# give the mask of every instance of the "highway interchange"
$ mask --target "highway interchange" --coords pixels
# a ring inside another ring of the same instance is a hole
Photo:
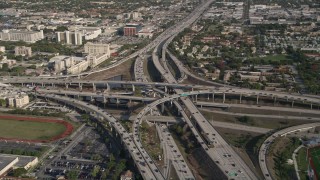
[[[30,88],[25,88],[26,84],[32,87],[64,86],[66,90],[46,88],[38,90],[38,95],[46,98],[65,103],[83,110],[91,112],[93,115],[98,116],[103,124],[108,124],[118,133],[144,179],[166,179],[168,174],[163,173],[142,145],[140,136],[139,127],[142,122],[151,111],[156,111],[158,106],[162,106],[166,103],[171,103],[175,105],[181,115],[183,120],[187,123],[198,142],[207,154],[218,166],[228,179],[259,179],[256,175],[233,149],[200,112],[193,101],[188,97],[203,94],[213,95],[218,94],[225,96],[225,94],[243,96],[255,96],[258,102],[258,97],[268,97],[274,99],[309,103],[311,108],[315,105],[320,106],[320,99],[316,97],[265,91],[244,89],[227,86],[206,80],[196,76],[192,73],[171,53],[167,49],[168,45],[178,33],[195,22],[214,0],[203,1],[189,16],[165,31],[147,46],[125,58],[105,68],[87,72],[78,75],[47,77],[2,77],[0,83],[7,84],[22,85],[21,91],[30,91]],[[132,134],[125,130],[116,118],[101,108],[74,98],[66,96],[99,98],[103,101],[108,98],[122,99],[146,102],[150,103],[143,108],[134,119]],[[169,132],[166,125],[156,125],[165,150],[166,158],[171,160],[179,178],[182,179],[193,179],[195,178]],[[79,79],[74,79],[71,77],[80,77],[101,72],[115,67],[133,58],[136,59],[134,71],[136,81],[86,81]],[[94,90],[104,88],[110,91],[110,85],[131,85],[133,89],[138,86],[157,88],[161,87],[166,90],[160,95],[163,97],[140,97],[109,93],[108,94],[95,92],[73,91],[70,87],[92,87]],[[288,128],[275,133],[265,140],[260,149],[259,158],[260,167],[265,179],[271,179],[269,171],[266,164],[265,157],[268,149],[268,145],[277,137],[293,131],[319,126],[320,124],[307,124]],[[152,60],[165,82],[148,82],[143,72],[143,63],[145,55],[152,50]],[[170,71],[166,57],[167,54],[180,70],[181,77],[175,78]],[[188,77],[188,76],[210,85],[199,85],[179,84]],[[175,93],[169,95],[167,88],[171,88]],[[208,105],[208,102],[196,102],[200,105]],[[268,132],[268,129],[259,129],[258,131]],[[274,106],[269,108],[274,111]]]

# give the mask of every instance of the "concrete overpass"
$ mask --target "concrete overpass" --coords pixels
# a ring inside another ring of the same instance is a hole
[[[288,135],[293,133],[302,131],[306,131],[315,127],[320,126],[320,123],[308,123],[310,124],[306,124],[295,126],[289,127],[276,132],[267,138],[261,146],[259,150],[259,163],[260,167],[265,179],[267,180],[271,180],[274,178],[272,178],[267,166],[267,159],[266,157],[268,153],[269,147],[274,141],[276,138]]]
[[[40,94],[39,96],[61,102],[92,113],[96,116],[98,116],[101,121],[107,120],[106,122],[119,134],[122,140],[124,145],[128,150],[136,165],[144,179],[151,179],[156,180],[158,175],[159,175],[159,171],[154,171],[158,168],[154,164],[148,163],[146,166],[146,162],[152,161],[149,156],[145,152],[141,143],[134,143],[132,140],[131,134],[126,131],[124,127],[120,124],[118,120],[111,115],[105,111],[101,109],[96,106],[74,99],[62,96],[46,94]]]
[[[214,95],[219,94],[223,96],[223,102],[226,95],[235,95],[239,96],[240,103],[243,96],[251,96],[255,97],[258,105],[260,97],[270,98],[275,101],[278,100],[287,101],[292,103],[292,106],[296,102],[309,103],[311,108],[315,105],[320,106],[320,99],[315,98],[296,94],[292,94],[270,91],[255,90],[249,89],[244,89],[235,87],[231,88],[220,87],[199,85],[181,84],[176,83],[173,77],[171,79],[168,75],[169,71],[162,69],[166,78],[170,78],[171,83],[149,82],[123,81],[85,81],[87,80],[50,79],[23,77],[2,77],[2,83],[9,84],[18,84],[26,86],[27,85],[44,87],[49,85],[50,86],[57,86],[57,85],[65,87],[66,89],[70,86],[73,86],[79,88],[81,92],[83,86],[93,88],[94,92],[98,88],[104,88],[110,90],[110,85],[127,85],[132,86],[132,89],[135,90],[135,86],[159,87],[176,89],[193,90],[197,89],[200,90],[212,90],[211,96],[214,100]],[[156,64],[155,64],[157,68],[162,67],[160,63]],[[160,61],[155,60],[156,63]]]

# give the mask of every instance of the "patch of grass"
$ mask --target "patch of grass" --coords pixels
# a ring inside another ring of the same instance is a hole
[[[160,140],[157,134],[156,128],[154,125],[150,127],[148,125],[145,121],[143,121],[140,128],[141,130],[141,138],[142,144],[145,149],[154,160],[158,162],[158,159],[159,155],[162,155],[162,151],[160,145]]]
[[[301,180],[307,180],[308,178],[307,173],[308,167],[307,152],[306,148],[303,148],[298,151],[296,159],[297,161],[299,172],[299,173]]]
[[[283,54],[278,54],[280,55],[269,55],[265,57],[261,58],[262,59],[270,61],[279,61],[290,60],[290,59],[287,55]]]
[[[47,140],[53,137],[63,133],[66,129],[65,125],[55,123],[43,122],[38,122],[18,120],[9,120],[1,119],[0,122],[1,126],[0,127],[0,137],[7,138],[12,138],[30,140]]]

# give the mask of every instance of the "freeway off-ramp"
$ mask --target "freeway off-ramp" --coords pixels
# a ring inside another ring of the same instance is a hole
[[[305,124],[291,127],[287,128],[281,130],[276,132],[267,138],[261,146],[259,152],[259,164],[264,177],[267,180],[272,180],[272,178],[268,169],[266,157],[267,153],[268,153],[269,147],[274,141],[277,137],[283,136],[299,131],[306,131],[310,129],[315,127],[320,126],[320,123],[312,123],[308,124]]]

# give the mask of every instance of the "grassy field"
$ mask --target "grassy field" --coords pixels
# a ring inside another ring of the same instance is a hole
[[[262,59],[272,61],[276,61],[291,60],[286,56],[288,55],[281,54],[279,55],[269,55],[265,57],[261,58]]]
[[[298,169],[300,170],[299,173],[301,180],[307,180],[307,176],[308,164],[307,158],[306,155],[307,157],[307,152],[306,148],[303,148],[298,151],[296,159],[297,159]]]
[[[12,120],[0,119],[0,137],[5,138],[15,139],[34,140],[46,140],[51,138],[52,137],[57,136],[63,133],[66,129],[64,125],[56,123],[42,122],[27,121],[17,120]]]
[[[315,172],[318,176],[319,178],[320,174],[320,147],[314,147],[316,148],[309,149],[310,156],[312,159],[314,166],[316,172]]]

